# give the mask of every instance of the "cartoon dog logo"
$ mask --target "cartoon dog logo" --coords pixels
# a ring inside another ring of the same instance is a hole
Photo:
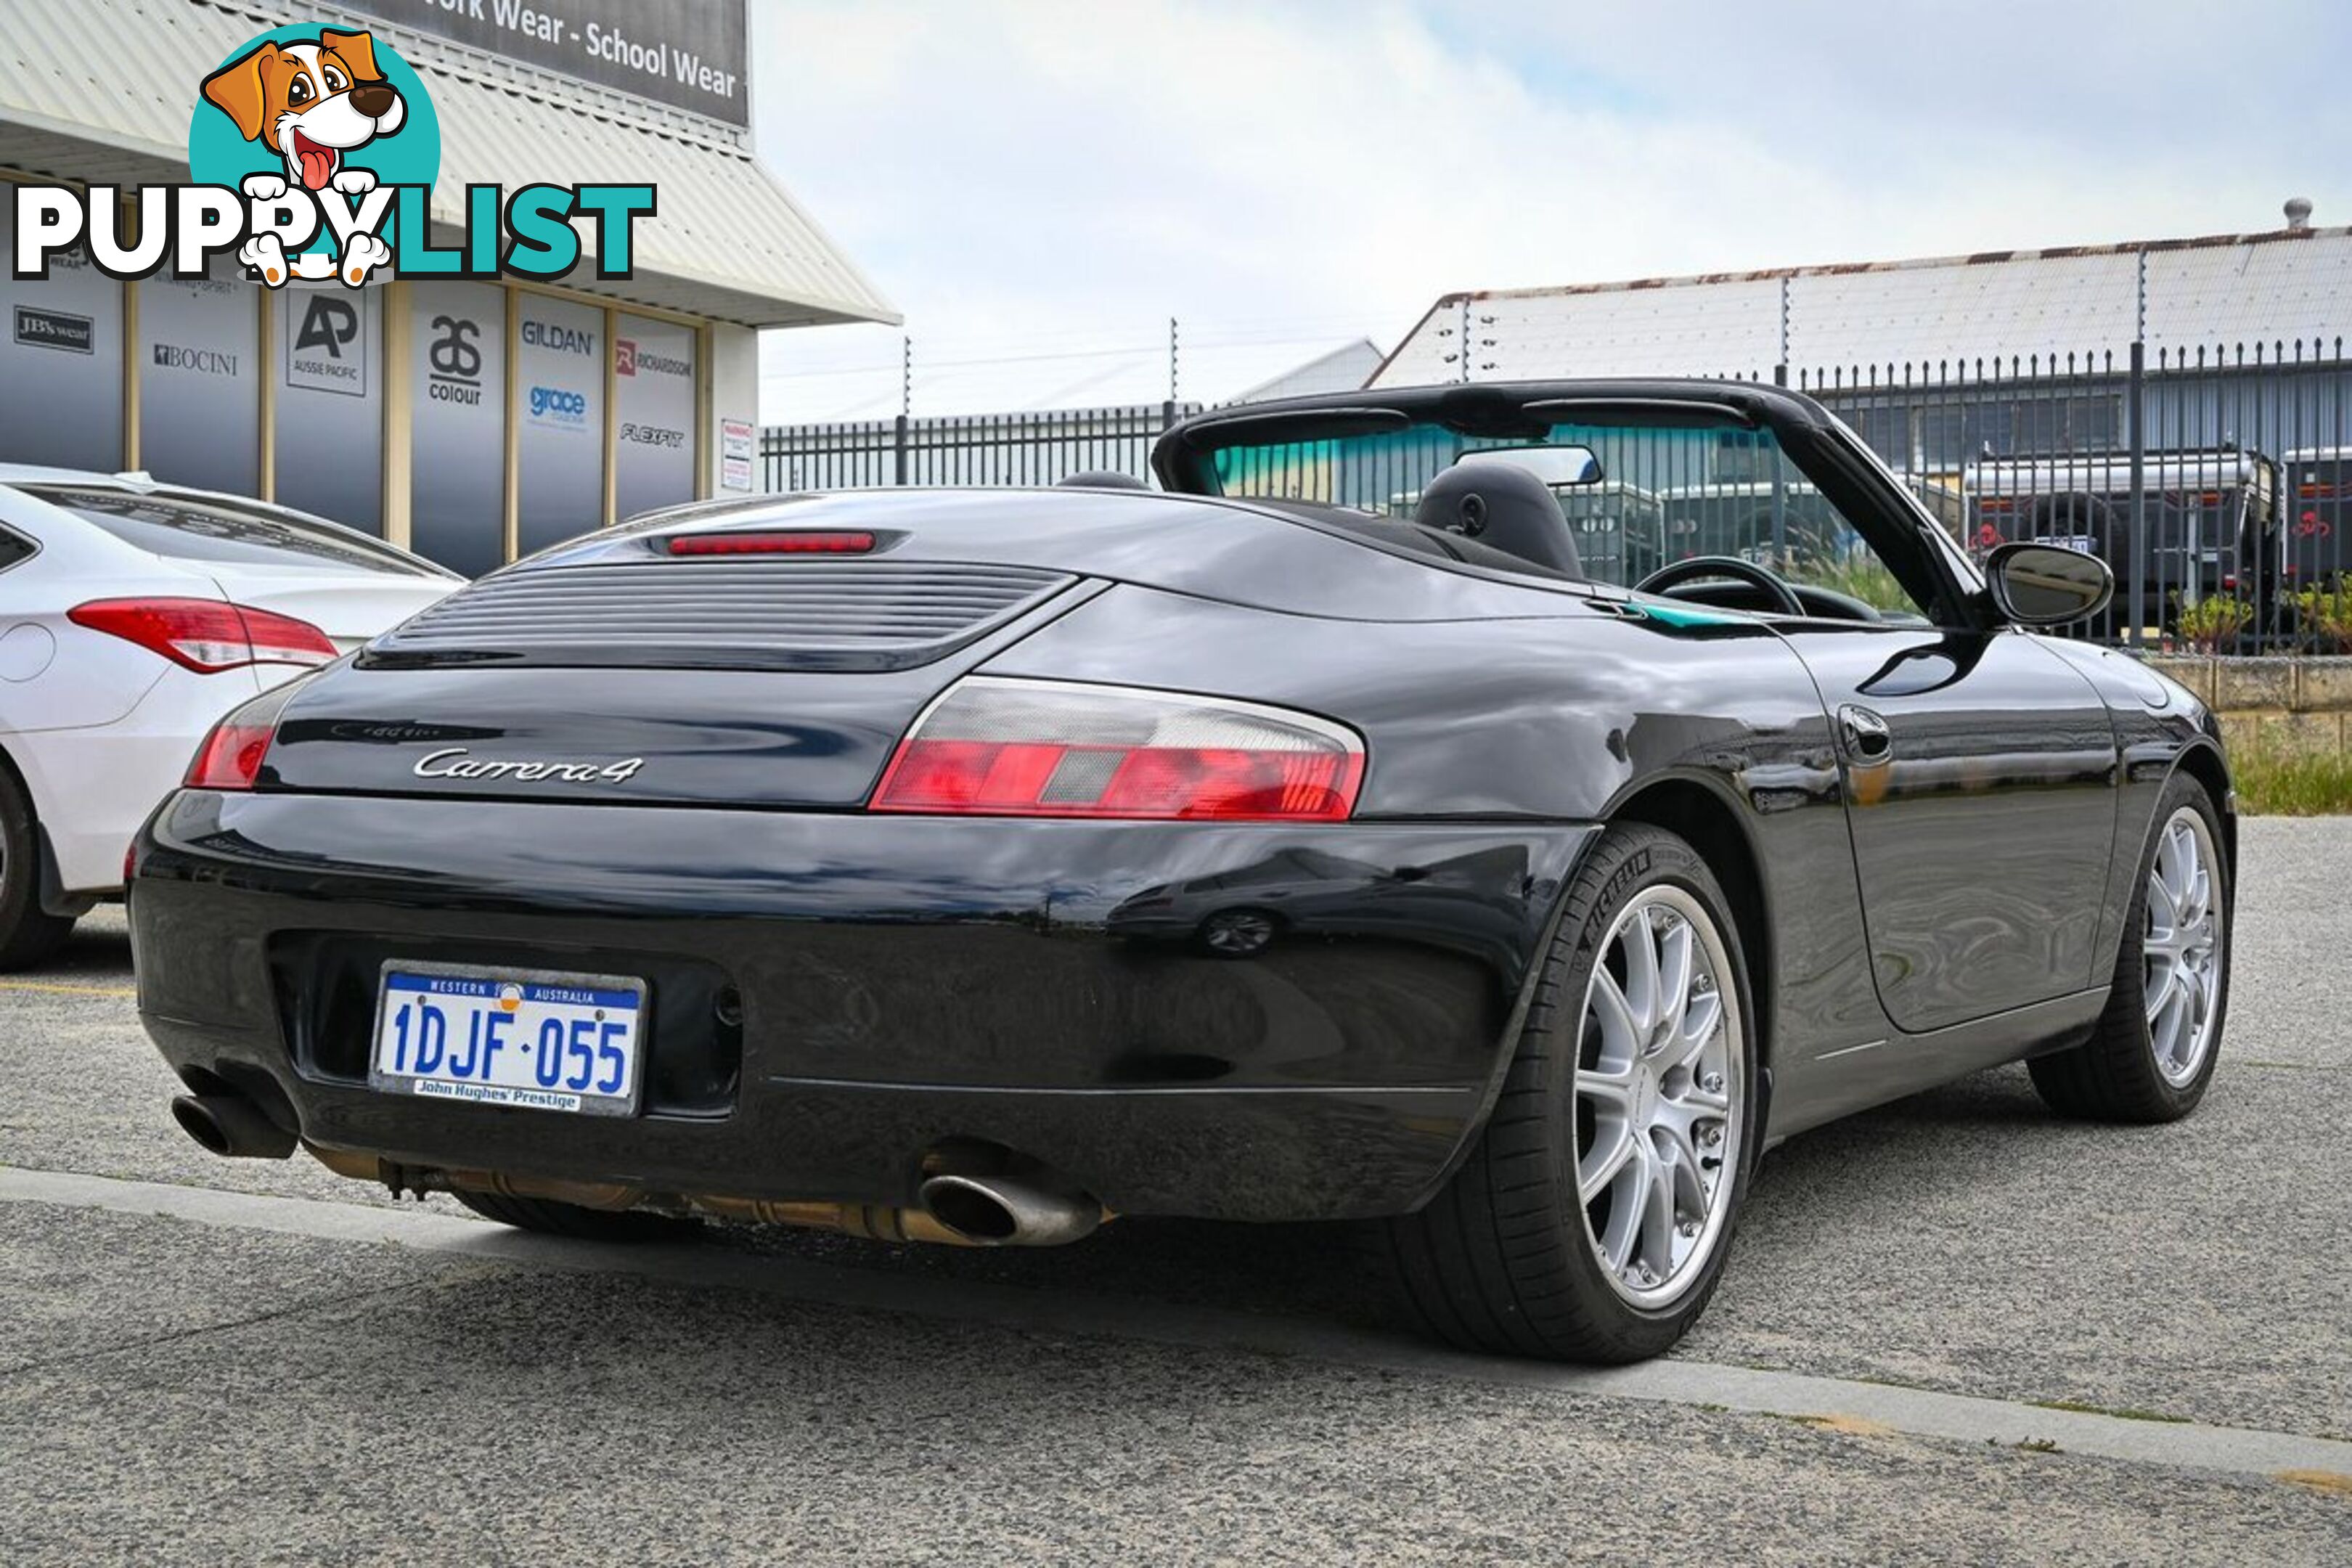
[[[345,154],[399,130],[408,118],[406,102],[377,67],[372,33],[322,29],[316,42],[265,40],[204,79],[202,95],[231,118],[244,140],[258,142],[283,159],[286,175],[253,174],[240,187],[250,197],[268,201],[285,195],[290,182],[315,193],[329,188],[355,198],[374,188],[377,177],[364,167],[345,167]],[[289,274],[288,264],[277,236],[266,234],[246,242],[238,256],[274,286]],[[390,261],[390,247],[373,235],[355,235],[340,264],[352,283],[360,282],[368,269]]]

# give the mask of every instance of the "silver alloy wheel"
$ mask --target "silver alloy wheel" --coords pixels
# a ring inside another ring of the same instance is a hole
[[[1250,956],[1270,945],[1276,932],[1272,917],[1254,910],[1234,910],[1211,914],[1202,923],[1200,934],[1206,946],[1224,956]]]
[[[1575,1084],[1579,1197],[1589,1240],[1612,1288],[1629,1303],[1649,1310],[1670,1305],[1696,1282],[1721,1238],[1744,1136],[1744,1026],[1727,950],[1713,921],[1697,900],[1675,886],[1659,885],[1640,892],[1613,922],[1587,985]]]
[[[2144,1007],[2157,1069],[2172,1088],[2185,1088],[2198,1077],[2210,1050],[2218,1017],[2223,948],[2222,910],[2216,896],[2215,871],[2219,862],[2211,830],[2202,814],[2185,805],[2174,812],[2161,829],[2147,879],[2144,960]]]

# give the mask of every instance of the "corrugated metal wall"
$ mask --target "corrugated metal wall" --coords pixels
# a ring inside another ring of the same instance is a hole
[[[2030,252],[1451,296],[1436,304],[1378,373],[1372,385],[1603,375],[1734,375],[1769,378],[1775,367],[1893,366],[2060,359],[2125,350],[2137,336],[2152,353],[2323,341],[2352,331],[2352,227],[2063,251]]]

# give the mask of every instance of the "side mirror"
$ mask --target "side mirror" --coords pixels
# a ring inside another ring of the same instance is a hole
[[[2030,626],[2057,626],[2092,616],[2106,606],[2114,594],[2114,576],[2107,563],[2095,555],[2057,545],[2019,541],[1997,546],[1987,558],[1984,569],[1996,606],[2012,622]]]

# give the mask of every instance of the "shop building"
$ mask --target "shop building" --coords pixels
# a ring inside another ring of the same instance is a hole
[[[134,187],[188,181],[188,135],[202,78],[260,32],[293,23],[370,30],[419,73],[436,111],[443,152],[432,199],[435,245],[458,244],[467,185],[650,182],[659,205],[635,226],[631,277],[600,280],[588,224],[580,264],[556,285],[396,278],[356,290],[331,284],[265,290],[226,262],[209,279],[117,281],[77,256],[37,280],[0,277],[0,460],[121,471],[269,499],[326,516],[472,574],[655,507],[757,487],[758,329],[898,319],[890,306],[752,153],[744,0],[377,0],[366,5],[228,4],[221,0],[0,0],[0,180]],[[0,203],[0,238],[13,245],[13,216]]]

